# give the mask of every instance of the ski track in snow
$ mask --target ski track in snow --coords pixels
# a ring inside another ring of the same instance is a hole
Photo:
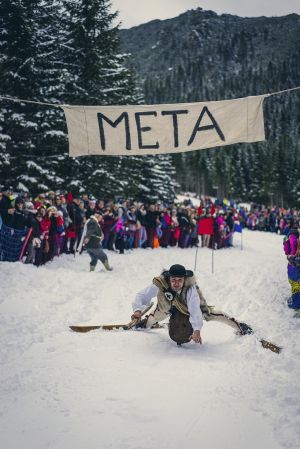
[[[89,449],[178,449],[184,447],[218,449],[300,449],[299,360],[299,320],[293,318],[293,312],[286,306],[289,290],[286,273],[286,262],[282,249],[282,237],[271,234],[245,231],[244,236],[244,250],[240,250],[240,236],[235,236],[235,248],[214,252],[214,273],[212,273],[211,250],[199,248],[196,276],[208,303],[253,326],[258,336],[273,341],[284,348],[280,356],[262,348],[255,336],[238,337],[226,326],[214,323],[203,323],[203,345],[190,344],[179,347],[169,339],[166,329],[133,331],[93,331],[87,334],[72,333],[67,327],[71,324],[92,324],[129,322],[131,313],[131,303],[137,291],[145,287],[160,270],[178,262],[193,270],[196,249],[181,249],[135,250],[124,255],[109,254],[109,259],[114,268],[114,272],[106,272],[98,265],[94,273],[88,273],[89,259],[87,254],[75,257],[65,255],[38,269],[31,265],[0,263],[0,307],[1,347],[0,402],[1,446],[11,449],[82,449],[88,445]]]

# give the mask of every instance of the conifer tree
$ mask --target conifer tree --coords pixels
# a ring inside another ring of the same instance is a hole
[[[0,27],[1,31],[0,42],[0,95],[9,96],[25,99],[38,100],[38,82],[35,61],[35,44],[36,28],[33,20],[36,1],[29,0],[25,3],[20,0],[5,0],[0,3]],[[1,132],[0,139],[3,150],[2,157],[7,161],[1,167],[1,178],[16,187],[19,175],[25,171],[23,155],[35,149],[35,144],[30,136],[38,129],[38,119],[35,108],[18,102],[9,102],[1,99]]]
[[[9,2],[3,1],[0,5],[0,20],[2,32],[0,40],[0,70],[1,93],[7,96],[31,101],[42,102],[58,103],[59,99],[61,71],[58,52],[59,24],[60,2],[56,0],[49,3],[43,0],[37,1],[20,0]],[[30,103],[1,101],[2,132],[0,137],[6,162],[2,165],[2,173],[3,179],[13,185],[16,190],[29,190],[35,193],[39,190],[46,190],[60,185],[63,181],[58,175],[57,168],[62,157],[61,145],[66,149],[66,133],[63,114],[59,109]]]
[[[142,102],[141,92],[136,86],[136,81],[127,56],[120,54],[118,28],[115,22],[117,14],[110,11],[111,6],[109,0],[15,0],[9,1],[3,0],[0,5],[0,94],[39,103],[96,105],[133,104]],[[146,190],[156,192],[163,175],[168,179],[170,171],[170,183],[166,191],[169,196],[174,194],[174,186],[171,159],[167,154],[161,158],[123,157],[84,157],[72,159],[67,156],[67,130],[62,110],[51,106],[28,103],[1,101],[0,112],[0,176],[17,190],[29,190],[35,193],[42,190],[69,189],[75,192],[87,191],[99,196],[112,197],[117,194],[137,197]]]
[[[110,3],[106,0],[63,0],[66,11],[64,28],[66,32],[67,45],[63,57],[66,69],[64,103],[91,105],[135,104],[142,102],[141,93],[137,88],[135,79],[131,69],[126,67],[126,56],[119,54],[119,44],[118,25],[114,25],[117,14],[110,12]],[[170,155],[160,159],[143,158],[130,156],[121,157],[81,157],[78,162],[80,166],[79,181],[78,188],[84,188],[96,195],[110,197],[116,194],[138,197],[144,190],[145,186],[155,184],[160,179],[162,170],[167,170],[171,161]],[[168,195],[174,195],[174,183],[170,181]],[[157,192],[157,186],[145,189]],[[160,160],[165,168],[158,169]]]

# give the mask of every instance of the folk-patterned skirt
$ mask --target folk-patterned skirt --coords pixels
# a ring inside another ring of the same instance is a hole
[[[288,307],[289,307],[293,309],[300,309],[300,267],[288,264],[288,278],[291,288],[291,296],[288,300]]]

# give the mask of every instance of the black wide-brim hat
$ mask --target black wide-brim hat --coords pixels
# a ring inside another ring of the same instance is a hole
[[[186,270],[185,267],[179,264],[174,264],[176,265],[172,265],[168,271],[164,271],[162,274],[166,277],[191,277],[194,275],[193,271],[189,270]]]

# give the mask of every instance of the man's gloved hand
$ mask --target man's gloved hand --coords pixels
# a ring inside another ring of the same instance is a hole
[[[138,329],[145,329],[147,326],[148,316],[146,316],[146,317],[140,320],[135,324],[135,328]]]

